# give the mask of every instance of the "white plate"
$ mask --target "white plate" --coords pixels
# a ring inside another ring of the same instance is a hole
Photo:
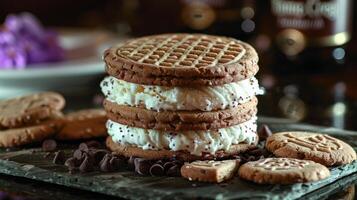
[[[54,90],[65,94],[70,93],[82,92],[92,87],[104,74],[104,63],[101,59],[101,56],[104,49],[110,46],[112,39],[108,33],[100,32],[66,31],[61,33],[60,41],[62,46],[66,49],[68,59],[62,62],[34,65],[24,69],[18,70],[0,70],[0,98],[7,98],[20,95],[39,91]]]

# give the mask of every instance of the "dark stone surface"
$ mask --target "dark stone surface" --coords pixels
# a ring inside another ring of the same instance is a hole
[[[152,177],[140,176],[131,171],[123,169],[118,172],[105,173],[101,172],[97,172],[69,174],[65,166],[53,164],[51,159],[44,159],[45,152],[38,149],[25,149],[27,150],[6,151],[4,150],[0,152],[0,173],[32,179],[66,186],[119,197],[134,199],[190,199],[194,198],[221,199],[255,198],[256,199],[295,199],[307,195],[313,199],[323,199],[338,188],[342,187],[356,180],[356,175],[349,175],[357,171],[357,162],[347,165],[338,167],[331,169],[331,177],[318,182],[306,184],[298,184],[282,186],[278,185],[259,185],[249,182],[241,180],[237,177],[227,183],[215,184],[195,182],[191,182],[179,177]],[[355,132],[307,125],[285,124],[279,119],[261,118],[261,123],[268,123],[273,132],[285,130],[301,130],[325,132],[348,142],[357,150],[357,133]],[[64,153],[69,156],[73,153],[74,145],[73,148],[63,149]]]

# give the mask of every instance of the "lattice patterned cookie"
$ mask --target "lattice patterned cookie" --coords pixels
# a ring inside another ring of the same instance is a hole
[[[240,167],[239,172],[239,176],[244,179],[252,181],[256,183],[263,184],[290,184],[302,182],[308,182],[321,180],[330,176],[329,170],[324,166],[315,162],[307,160],[302,160],[290,158],[266,158],[261,160],[246,163]]]
[[[195,85],[218,85],[235,81],[246,79],[255,75],[258,70],[258,57],[254,49],[249,45],[243,42],[231,38],[198,34],[166,34],[139,38],[113,47],[106,51],[104,57],[106,64],[106,68],[109,74],[118,78],[131,82],[146,84],[170,86]]]
[[[283,132],[274,134],[268,138],[266,144],[266,148],[277,156],[282,157],[287,157],[303,159],[310,160],[320,163],[326,166],[340,165],[349,163],[356,159],[356,153],[351,146],[342,141],[328,135],[324,134],[304,132]]]

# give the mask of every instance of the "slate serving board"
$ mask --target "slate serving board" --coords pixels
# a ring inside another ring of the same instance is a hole
[[[322,199],[327,197],[331,193],[357,180],[357,175],[352,173],[357,172],[357,161],[347,165],[338,167],[331,169],[331,176],[327,179],[318,182],[306,184],[297,184],[284,186],[276,185],[259,185],[249,182],[241,180],[237,177],[226,183],[218,184],[214,184],[195,182],[190,182],[182,178],[174,177],[145,177],[139,176],[130,171],[123,171],[112,173],[100,173],[96,172],[85,174],[68,174],[66,168],[63,166],[53,164],[50,159],[44,159],[44,153],[38,149],[34,148],[7,152],[4,150],[0,150],[0,173],[15,176],[23,177],[31,179],[104,194],[119,197],[131,199],[190,199],[194,198],[213,199],[296,199],[304,196],[313,199]],[[357,132],[347,131],[337,129],[307,125],[287,123],[283,120],[279,119],[261,117],[259,122],[268,124],[273,131],[296,130],[315,131],[328,133],[347,142],[357,149]],[[65,152],[70,153],[74,147],[66,146]]]

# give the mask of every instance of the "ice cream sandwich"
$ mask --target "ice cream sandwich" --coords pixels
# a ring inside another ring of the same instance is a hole
[[[134,156],[152,159],[175,158],[186,161],[228,157],[254,148],[258,141],[256,131],[257,95],[262,93],[257,80],[254,76],[258,70],[258,57],[256,51],[248,44],[232,38],[199,34],[163,34],[130,40],[125,43],[114,46],[104,52],[104,59],[109,76],[101,82],[101,89],[105,96],[104,107],[108,115],[107,127],[110,137],[107,138],[107,147],[118,154],[126,156]]]

